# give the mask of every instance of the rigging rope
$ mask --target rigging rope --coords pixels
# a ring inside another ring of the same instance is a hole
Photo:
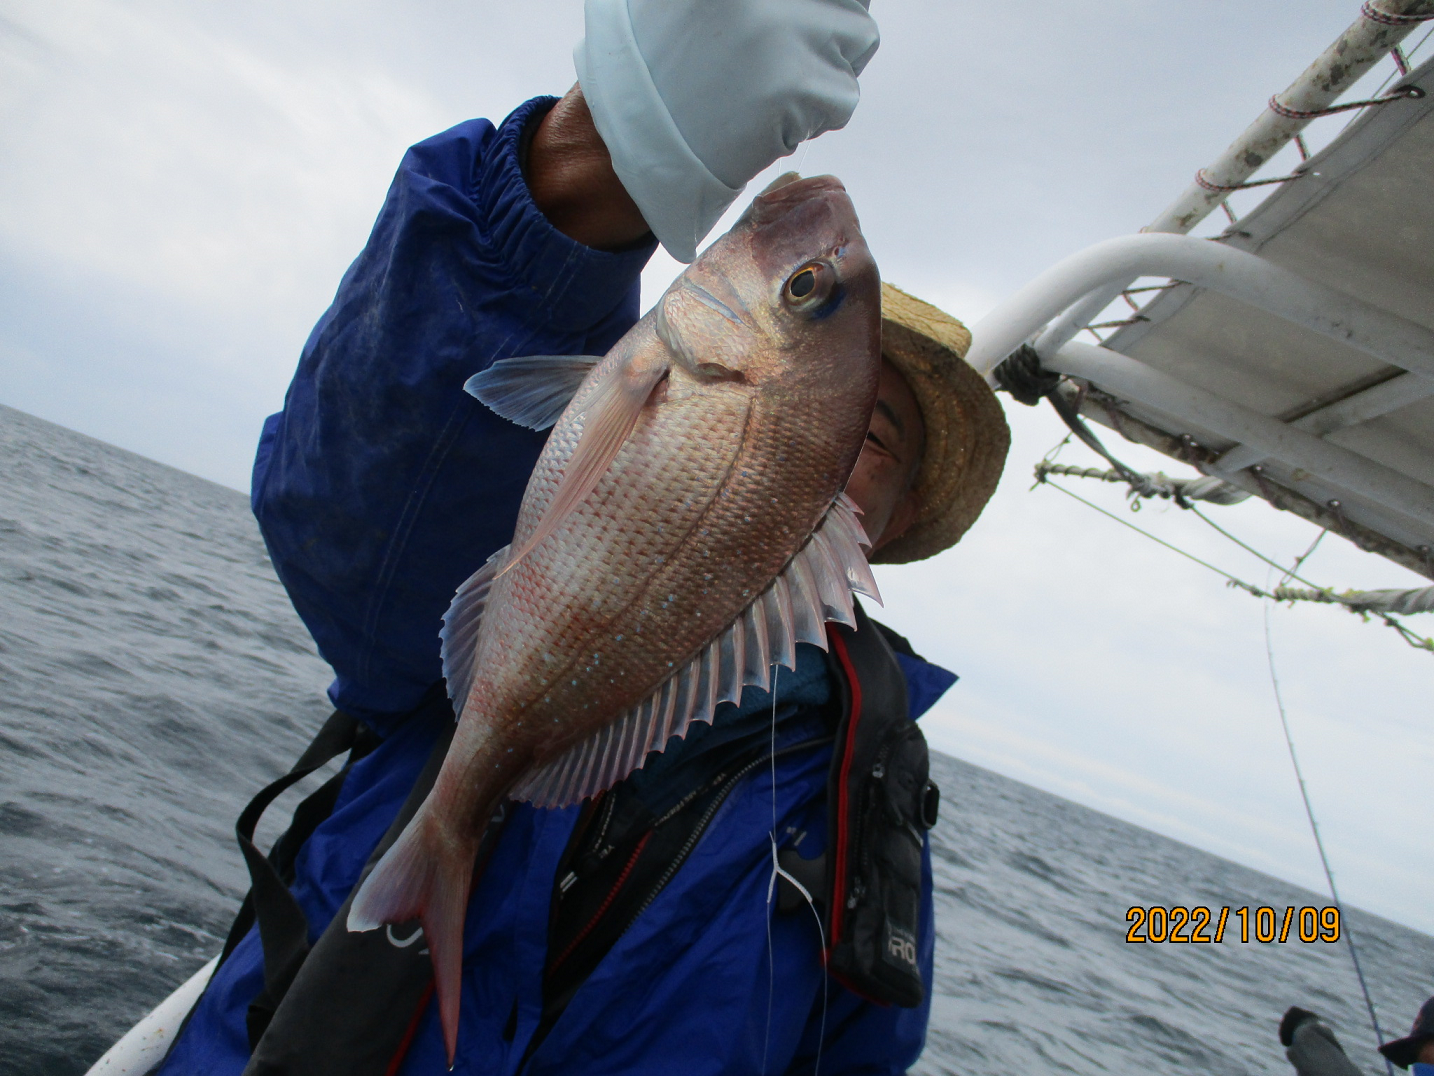
[[[1276,601],[1307,601],[1343,605],[1356,613],[1395,613],[1408,614],[1434,611],[1434,586],[1414,589],[1396,589],[1369,591],[1349,590],[1337,595],[1330,589],[1300,589],[1280,586],[1271,593]]]
[[[1268,565],[1284,573],[1281,585],[1272,590],[1266,590],[1240,579],[1114,514],[1049,479],[1050,474],[1100,478],[1105,481],[1129,481],[1122,473],[1056,465],[1049,461],[1063,443],[1035,467],[1036,485],[1047,485],[1167,548],[1224,577],[1231,587],[1243,590],[1255,597],[1287,602],[1305,601],[1339,605],[1366,619],[1372,615],[1397,632],[1409,647],[1434,653],[1434,637],[1422,637],[1391,615],[1434,612],[1434,587],[1368,591],[1348,590],[1338,595],[1332,588],[1323,587],[1296,573],[1326,532],[1322,531],[1306,553],[1297,559],[1293,569],[1285,568],[1222,527],[1188,502],[1182,503],[1180,494],[1171,497],[1224,537]],[[1160,496],[1159,491],[1147,493],[1143,490],[1156,478],[1166,478],[1160,474],[1140,476],[1144,486],[1132,485],[1132,496]],[[1304,583],[1308,589],[1290,588],[1283,585],[1291,579]]]
[[[1138,475],[1140,482],[1131,482],[1126,472],[1064,465],[1043,461],[1036,466],[1036,476],[1038,481],[1050,474],[1097,479],[1110,483],[1127,483],[1130,487],[1128,497],[1173,499],[1183,507],[1189,507],[1185,502],[1192,500],[1205,500],[1222,505],[1236,504],[1248,499],[1251,494],[1218,478],[1206,476],[1188,479],[1171,477],[1161,472],[1146,472]]]

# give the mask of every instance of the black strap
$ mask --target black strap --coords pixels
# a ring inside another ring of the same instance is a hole
[[[336,709],[289,772],[260,791],[243,810],[236,824],[236,836],[251,877],[251,888],[228,936],[221,958],[221,964],[256,921],[264,954],[264,987],[248,1008],[247,1023],[251,1046],[259,1040],[273,1012],[308,953],[308,921],[289,888],[298,851],[321,822],[330,815],[351,763],[376,746],[377,738],[354,717]],[[299,805],[289,828],[266,857],[252,841],[255,830],[266,808],[286,790],[346,751],[351,757],[343,769]]]
[[[244,1076],[382,1076],[392,1070],[408,1045],[431,992],[432,965],[417,921],[354,934],[346,928],[352,892],[300,966],[277,1006],[244,1071]],[[436,722],[437,734],[429,758],[398,814],[370,856],[360,880],[369,873],[419,809],[435,782],[456,726],[447,699],[441,695],[407,719]],[[501,815],[488,826],[474,868],[479,871],[502,829]]]
[[[325,723],[309,746],[287,774],[264,788],[247,805],[236,823],[236,835],[243,851],[246,845],[253,849],[252,836],[261,815],[278,796],[344,750],[352,750],[352,746],[345,747],[343,726],[354,720],[336,710]],[[331,811],[343,776],[342,772],[304,800],[295,811],[293,823],[275,845],[268,858],[268,865],[283,878],[292,880],[293,861],[301,844]],[[255,923],[254,892],[248,892],[226,938],[219,960],[221,966]],[[253,882],[253,866],[250,862],[251,886]],[[339,749],[319,758],[335,746]]]
[[[1027,406],[1036,406],[1042,398],[1047,398],[1065,424],[1080,441],[1107,461],[1117,473],[1137,492],[1152,495],[1156,491],[1149,477],[1135,470],[1112,455],[1081,416],[1078,403],[1067,399],[1059,390],[1063,375],[1043,369],[1039,355],[1030,344],[1023,344],[992,371],[999,387]],[[1182,507],[1189,507],[1177,492],[1174,497]]]
[[[265,878],[264,894],[273,892],[272,878],[277,875],[286,901],[298,909],[286,886],[294,877],[294,862],[299,849],[321,822],[330,815],[350,766],[377,745],[379,738],[349,715],[335,710],[288,773],[259,792],[245,808],[236,824],[236,833],[251,874],[251,890],[246,895],[227,936],[215,970],[225,962],[256,921],[256,910],[269,905],[268,899],[256,900],[260,877]],[[298,805],[291,823],[267,858],[259,854],[251,841],[260,816],[277,796],[346,750],[351,754],[342,770]],[[148,1071],[159,1072],[182,1037],[198,1005],[194,1005],[180,1023],[163,1058]],[[261,942],[266,952],[266,991],[270,937],[276,950],[291,946],[288,940],[261,926]],[[292,925],[292,915],[282,909],[274,922]]]
[[[1004,390],[1019,402],[1027,406],[1037,406],[1042,399],[1055,393],[1062,380],[1062,375],[1043,369],[1038,353],[1028,344],[1024,344],[997,365],[993,373],[999,388]]]

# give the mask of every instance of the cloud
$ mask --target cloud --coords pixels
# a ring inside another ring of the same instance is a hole
[[[361,243],[404,144],[445,124],[440,103],[387,71],[353,66],[319,49],[303,65],[288,65],[247,43],[224,38],[172,12],[93,1],[87,3],[31,4],[22,14],[32,35],[47,47],[30,49],[31,62],[14,66],[26,91],[7,113],[0,195],[12,209],[0,222],[0,240],[13,255],[149,289],[217,316],[262,311],[265,318],[313,318],[318,279],[334,280]]]

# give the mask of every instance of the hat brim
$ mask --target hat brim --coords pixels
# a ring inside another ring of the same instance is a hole
[[[970,343],[970,333],[958,320],[886,282],[882,286],[882,349],[884,357],[902,374],[918,401],[925,427],[925,450],[913,486],[919,505],[917,517],[906,531],[871,555],[872,563],[905,563],[928,558],[954,545],[976,520],[998,485],[1009,447],[1010,435],[1000,402],[982,377],[963,360]]]

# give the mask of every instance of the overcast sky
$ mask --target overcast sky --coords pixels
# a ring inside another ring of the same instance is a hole
[[[576,0],[496,4],[470,0],[254,0],[233,4],[125,0],[0,0],[0,401],[243,490],[262,416],[277,409],[302,342],[365,237],[405,145],[476,114],[499,119],[527,97],[568,87],[582,10]],[[1043,268],[1092,242],[1140,229],[1358,14],[1358,0],[1164,0],[1031,0],[1015,5],[874,0],[884,42],[863,79],[863,102],[850,126],[797,152],[803,173],[834,172],[848,184],[884,277],[972,322]],[[1271,694],[1263,604],[1050,488],[1029,491],[1032,466],[1064,433],[1054,416],[1006,401],[1015,436],[1005,481],[977,528],[955,549],[923,564],[879,571],[890,623],[963,679],[923,724],[940,749],[1257,868],[1320,889],[1324,887]],[[1325,606],[1270,610],[1270,640],[1311,795],[1346,899],[1430,931],[1428,848],[1434,747],[1429,688],[1434,656],[1409,649],[1388,629]],[[1116,487],[1086,484],[1077,492],[1258,584],[1267,570],[1179,508],[1152,506],[1130,516]],[[1420,578],[1330,536],[1307,565],[1307,574],[1334,587],[1420,586]],[[1288,562],[1317,532],[1260,503],[1207,510],[1263,551]],[[678,268],[659,255],[644,278],[652,295]],[[1178,465],[1121,443],[1131,463],[1178,472]],[[961,789],[946,789],[946,809],[959,825]],[[1084,450],[1066,449],[1063,461],[1096,464]]]

